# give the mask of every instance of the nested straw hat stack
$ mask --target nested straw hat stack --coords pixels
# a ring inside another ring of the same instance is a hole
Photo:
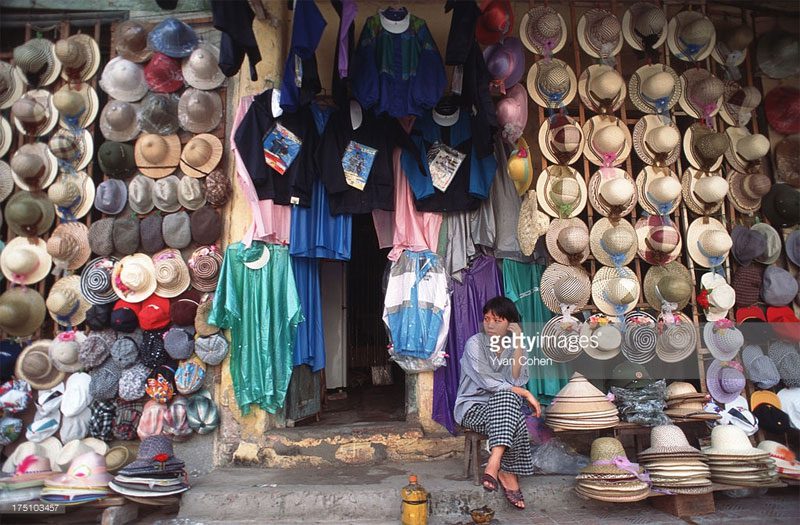
[[[711,445],[702,451],[708,456],[711,476],[711,481],[744,487],[759,487],[768,486],[778,481],[778,476],[774,460],[770,457],[769,452],[753,447],[748,437],[742,429],[733,425],[717,425],[711,432]]]
[[[719,414],[707,412],[704,409],[704,403],[709,400],[709,395],[702,393],[698,393],[694,385],[686,382],[676,381],[667,386],[667,407],[665,413],[672,418],[677,418],[697,420],[713,420],[720,419]]]
[[[649,482],[648,476],[638,464],[630,462],[621,443],[617,439],[609,437],[601,437],[593,441],[591,449],[591,464],[583,469],[576,478],[578,483],[575,490],[581,497],[611,502],[629,502],[638,501],[646,498],[650,495]]]
[[[710,471],[703,453],[690,445],[686,437],[680,427],[673,425],[661,425],[651,428],[651,447],[641,452],[638,457],[640,464],[648,471],[653,488],[668,491],[674,494],[701,494],[711,492],[712,484],[709,478]]]
[[[546,413],[546,424],[556,430],[595,429],[614,427],[619,421],[618,410],[604,393],[591,384],[581,373],[575,372],[568,383],[564,386],[554,398]]]

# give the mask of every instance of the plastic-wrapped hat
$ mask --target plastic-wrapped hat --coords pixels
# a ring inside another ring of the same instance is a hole
[[[204,91],[193,88],[188,88],[183,93],[180,98],[178,105],[178,118],[182,129],[197,134],[210,132],[218,127],[221,121],[222,111],[222,101],[218,93],[211,91]]]
[[[648,2],[637,2],[629,7],[623,16],[622,25],[623,36],[629,45],[634,49],[640,51],[657,48],[664,44],[667,37],[667,22],[666,15],[660,7]]]
[[[130,61],[138,63],[146,62],[152,54],[152,50],[148,48],[147,36],[150,29],[142,22],[135,20],[126,20],[119,25],[116,30],[116,48],[117,54]]]
[[[88,35],[82,34],[77,34],[58,41],[54,44],[54,53],[62,64],[62,76],[71,82],[85,82],[92,78],[96,73],[99,67],[101,59],[99,47],[96,41]]]
[[[483,45],[490,45],[495,44],[509,34],[513,32],[514,22],[514,14],[513,9],[509,0],[490,0],[486,4],[477,20],[475,31],[475,36],[478,42]]]
[[[143,132],[159,134],[163,136],[175,134],[181,126],[178,117],[178,107],[179,99],[176,94],[161,94],[149,93],[141,102],[139,117],[139,122]]]
[[[482,52],[491,79],[490,84],[490,89],[501,94],[521,80],[524,73],[525,61],[522,44],[516,37],[507,37],[503,41],[488,47]]]
[[[66,84],[54,93],[52,99],[54,107],[58,110],[60,127],[72,130],[87,128],[96,119],[99,109],[99,100],[95,89],[87,83],[74,85]]]
[[[543,6],[538,6],[529,10],[522,18],[519,31],[520,39],[527,49],[536,54],[548,56],[558,52],[565,46],[568,35],[566,23],[561,15],[553,7]]]
[[[138,117],[138,111],[137,107],[128,102],[117,100],[110,100],[103,109],[100,116],[100,129],[104,137],[109,141],[122,142],[130,141],[137,137],[141,130],[141,126]]]
[[[617,55],[622,48],[623,40],[620,21],[614,14],[607,10],[594,8],[587,11],[578,21],[577,33],[579,45],[590,57],[605,59]]]
[[[24,74],[28,85],[35,88],[44,87],[54,83],[61,71],[61,64],[54,52],[54,44],[48,40],[41,38],[34,38],[13,49],[14,65]]]
[[[17,149],[10,161],[10,165],[12,172],[12,179],[19,188],[26,191],[33,191],[49,187],[55,179],[58,172],[58,162],[45,143],[37,142],[32,144],[26,144]]]
[[[597,113],[613,113],[624,104],[627,92],[626,83],[620,74],[610,66],[602,64],[594,64],[585,69],[578,80],[578,92],[584,104]]]
[[[783,31],[773,29],[760,36],[757,44],[756,57],[759,69],[768,77],[776,79],[783,79],[797,74],[800,70],[800,48],[796,35]]]
[[[151,91],[158,93],[172,93],[178,91],[184,86],[184,82],[180,62],[161,53],[154,53],[153,56],[144,68],[145,79]]]
[[[716,31],[711,20],[699,11],[682,11],[669,21],[667,42],[671,53],[680,60],[691,62],[698,62],[707,58],[713,52],[716,42]]]
[[[192,28],[185,23],[175,18],[170,17],[165,19],[153,28],[148,35],[148,43],[150,48],[163,54],[173,58],[183,58],[189,56],[198,44],[198,37]]]
[[[22,96],[26,81],[22,72],[19,68],[6,62],[0,61],[0,109],[5,109],[11,106]]]
[[[201,43],[183,62],[182,67],[183,77],[188,85],[195,88],[205,90],[212,90],[220,87],[225,80],[225,76],[220,69],[219,64],[219,50],[215,47],[209,44]]]
[[[573,70],[566,62],[554,58],[548,62],[538,61],[533,64],[528,73],[526,82],[529,96],[540,106],[555,109],[568,105],[574,98],[577,92],[577,79]]]
[[[53,97],[48,91],[41,89],[29,91],[11,106],[11,119],[18,131],[23,134],[34,137],[39,137],[51,132],[58,120],[58,112],[53,103]]]
[[[130,102],[138,101],[144,97],[148,90],[148,86],[145,79],[143,68],[139,65],[120,56],[110,60],[106,65],[101,76],[99,83],[100,88],[113,98],[119,100]]]
[[[630,78],[628,88],[628,95],[636,108],[645,113],[666,114],[679,101],[682,91],[680,78],[672,68],[663,64],[653,64],[639,67]]]
[[[217,167],[222,157],[223,151],[223,147],[220,139],[210,134],[205,133],[194,136],[183,148],[180,159],[180,167],[182,172],[189,177],[198,178],[205,177]]]

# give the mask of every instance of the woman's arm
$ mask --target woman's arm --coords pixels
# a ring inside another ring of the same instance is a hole
[[[519,379],[522,368],[522,357],[524,353],[521,336],[522,332],[520,325],[517,323],[510,323],[508,328],[513,334],[512,342],[514,351],[513,353],[512,374],[513,379],[515,380]]]

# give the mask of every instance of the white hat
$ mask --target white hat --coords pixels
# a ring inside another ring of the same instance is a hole
[[[730,143],[729,147],[725,152],[725,157],[731,167],[740,172],[744,173],[748,172],[750,167],[769,153],[770,149],[770,142],[768,138],[761,134],[752,134],[744,127],[728,127],[725,131]]]
[[[125,59],[118,55],[106,64],[99,82],[99,87],[113,98],[127,102],[134,102],[143,98],[148,91],[148,85],[146,82],[143,69],[140,65]]]
[[[671,68],[663,64],[644,65],[637,69],[629,80],[628,91],[629,97],[635,106],[644,113],[651,113],[666,114],[677,103],[680,98],[682,90],[679,75]]]
[[[721,266],[727,257],[732,245],[731,237],[724,225],[714,218],[704,217],[694,220],[689,226],[687,234],[687,245],[690,257],[700,266],[708,268]]]
[[[138,303],[143,301],[152,295],[157,287],[157,283],[154,264],[151,258],[144,254],[138,253],[124,257],[114,265],[112,273],[112,287],[119,297],[127,302]]]
[[[727,282],[724,277],[715,272],[708,272],[701,277],[701,282],[702,288],[708,291],[709,308],[705,310],[706,320],[710,322],[716,321],[727,317],[728,311],[735,306],[736,295],[734,290]]]
[[[631,213],[637,202],[636,188],[632,177],[620,168],[602,168],[593,174],[588,186],[590,204],[602,216],[622,217]]]
[[[627,92],[627,87],[623,78],[615,69],[607,65],[599,64],[594,64],[585,69],[578,80],[578,91],[583,103],[597,113],[612,113],[616,111],[624,104]]]
[[[604,266],[597,271],[592,281],[592,300],[597,308],[605,314],[618,317],[630,312],[638,302],[640,294],[640,284],[635,272],[628,267],[615,268]]]
[[[637,176],[636,180],[638,195],[638,201],[643,209],[651,215],[669,215],[677,208],[681,201],[681,182],[675,173],[666,168],[658,168],[647,165]]]
[[[63,415],[68,417],[77,415],[89,407],[92,401],[89,391],[89,386],[91,382],[91,376],[87,373],[72,373],[67,379],[65,387],[65,395],[60,408]]]
[[[630,154],[632,143],[632,137],[626,125],[617,117],[610,115],[596,115],[587,121],[583,126],[583,130],[586,140],[584,148],[584,156],[593,164],[597,166],[616,166],[622,164]]]
[[[681,138],[680,130],[674,121],[668,117],[660,115],[645,115],[635,124],[633,135],[633,146],[638,156],[645,164],[663,167],[672,165],[676,162],[680,154]]]

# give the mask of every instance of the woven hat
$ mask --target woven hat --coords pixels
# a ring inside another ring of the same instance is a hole
[[[41,38],[34,38],[28,40],[23,44],[14,48],[13,55],[15,66],[24,74],[27,84],[34,88],[45,87],[55,82],[61,71],[61,64],[53,50],[54,44],[48,40]]]
[[[143,132],[148,133],[154,133],[164,136],[173,135],[179,130],[180,124],[178,118],[178,105],[179,99],[176,94],[161,94],[149,93],[142,101],[139,114],[139,121]]]
[[[800,357],[798,353],[796,345],[785,341],[773,341],[770,345],[768,350],[769,358],[775,363],[781,379],[786,387],[791,388],[796,388],[800,387]]]
[[[688,160],[692,166],[698,169],[710,172],[718,170],[721,166],[723,155],[730,145],[726,133],[715,132],[699,123],[694,123],[687,131],[684,135],[683,148]]]
[[[176,135],[162,136],[154,134],[143,134],[137,139],[134,153],[137,166],[142,174],[155,179],[166,177],[173,173],[178,166],[180,155],[180,138]]]
[[[596,211],[602,216],[621,217],[628,215],[633,211],[637,201],[637,195],[635,183],[630,175],[620,168],[601,168],[593,174],[588,186],[589,200]]]
[[[113,399],[117,396],[119,381],[121,376],[122,370],[117,362],[113,359],[106,359],[101,365],[91,370],[89,373],[92,379],[90,386],[90,394],[96,400],[109,400]]]
[[[768,457],[768,453],[752,446],[748,437],[742,429],[734,425],[718,425],[713,428],[711,434],[711,445],[707,448],[703,448],[703,452],[712,460],[714,456],[729,457],[738,457],[745,458],[755,456],[759,456]]]
[[[218,165],[222,157],[223,149],[220,139],[210,134],[204,133],[194,137],[185,145],[181,154],[180,165],[181,170],[186,176],[199,178],[204,177],[213,171]]]
[[[722,361],[732,361],[744,344],[744,337],[741,331],[734,327],[730,321],[724,319],[712,323],[710,322],[706,323],[703,329],[703,336],[707,347],[715,359]]]
[[[639,51],[658,48],[663,44],[667,37],[667,20],[664,11],[656,5],[646,2],[637,2],[629,7],[623,15],[622,26],[622,32],[625,39],[632,48]]]
[[[625,266],[632,261],[637,251],[637,240],[635,228],[626,220],[611,221],[607,218],[600,218],[593,226],[590,235],[590,246],[593,256],[602,264],[606,266]]]
[[[0,269],[7,280],[11,283],[26,285],[31,285],[39,282],[46,278],[52,267],[52,258],[46,248],[46,242],[40,238],[16,237],[9,242],[0,254]]]
[[[129,144],[107,141],[102,144],[98,150],[97,155],[98,163],[101,169],[107,176],[118,179],[123,179],[132,176],[136,170],[136,166],[133,147]]]
[[[747,86],[743,87],[733,81],[729,80],[725,82],[725,88],[723,96],[723,102],[719,114],[728,125],[733,126],[746,126],[750,121],[752,116],[752,112],[759,106],[762,100],[762,95],[758,88],[751,86]]]
[[[542,275],[540,287],[542,300],[552,312],[561,314],[568,307],[572,307],[570,311],[580,310],[588,303],[590,294],[589,285],[589,276],[581,266],[569,266],[556,263],[551,263]]]
[[[608,474],[631,475],[629,471],[616,466],[614,462],[614,458],[622,458],[628,460],[625,451],[620,441],[614,438],[608,437],[596,438],[592,443],[590,456],[592,464],[580,470],[581,474]],[[632,464],[639,472],[643,471],[636,464]],[[647,485],[642,483],[645,487]]]
[[[656,350],[656,354],[660,360],[666,363],[674,363],[679,362],[687,358],[693,354],[697,346],[697,331],[691,320],[684,314],[679,312],[673,316],[673,322],[663,324],[657,337]],[[695,407],[695,411],[702,412],[702,404],[698,407]]]
[[[702,13],[698,11],[681,11],[672,18],[668,25],[668,35],[667,42],[671,53],[680,60],[691,62],[698,62],[707,58],[714,49],[716,42],[716,31],[712,22]]]
[[[216,246],[201,246],[193,252],[188,262],[191,278],[191,285],[199,291],[210,292],[215,290],[222,264],[222,256]]]
[[[693,168],[687,168],[682,177],[682,193],[683,199],[689,209],[699,215],[710,215],[718,212],[724,203],[729,187],[728,182],[716,171],[711,173]]]
[[[546,168],[538,177],[536,183],[536,191],[539,207],[550,216],[558,218],[568,218],[577,216],[584,208],[588,199],[586,184],[582,176],[571,167],[555,165]]]
[[[633,135],[633,146],[638,156],[645,164],[663,167],[672,165],[676,162],[680,152],[680,131],[673,120],[659,115],[645,115],[635,124]]]
[[[230,177],[222,170],[213,170],[205,179],[205,194],[207,203],[215,207],[223,207],[228,201],[232,192]]]
[[[550,218],[544,213],[538,209],[538,204],[535,190],[529,190],[526,194],[521,204],[517,227],[517,239],[522,253],[527,256],[533,253],[538,239],[547,232],[550,224]]]
[[[692,295],[692,278],[688,268],[679,261],[673,261],[663,266],[653,266],[648,269],[643,282],[644,294],[646,300],[651,307],[658,312],[662,312],[664,308],[664,303],[671,303],[675,305],[671,310],[681,310],[686,307]]]
[[[124,142],[130,141],[137,137],[141,130],[141,128],[138,117],[138,107],[128,102],[117,100],[110,100],[103,109],[100,115],[100,129],[104,137],[109,141]]]
[[[220,332],[219,327],[209,324],[208,320],[212,307],[212,300],[207,300],[200,303],[197,308],[194,322],[195,332],[199,338],[211,336]]]
[[[24,191],[20,191],[12,195],[5,205],[4,215],[10,230],[18,236],[33,237],[43,235],[52,227],[55,217],[55,212],[53,204],[41,194]]]
[[[112,285],[118,297],[132,303],[138,303],[143,301],[153,294],[157,286],[154,264],[148,255],[140,254],[134,254],[123,258],[114,265]]]
[[[675,211],[681,200],[682,188],[680,179],[671,171],[665,168],[659,168],[647,166],[637,176],[636,181],[638,201],[642,208],[651,215],[668,215]]]
[[[38,142],[33,144],[26,144],[17,149],[11,159],[10,164],[13,180],[18,187],[26,191],[34,191],[40,189],[46,189],[55,179],[58,172],[58,166],[56,158],[49,150],[46,144]]]
[[[153,195],[155,184],[153,179],[140,174],[134,177],[130,182],[128,186],[128,199],[129,205],[132,211],[138,214],[143,215],[148,213],[154,209]]]
[[[651,447],[641,452],[642,455],[654,455],[658,454],[667,455],[690,454],[699,454],[700,450],[690,446],[689,442],[681,428],[675,425],[660,425],[652,427],[651,432]]]
[[[76,270],[85,264],[89,259],[91,252],[88,240],[88,229],[85,224],[77,222],[66,222],[58,225],[52,233],[46,243],[46,249],[52,258],[56,268],[61,269]]]
[[[764,302],[771,306],[785,306],[790,304],[795,298],[798,292],[798,284],[794,277],[785,269],[775,266],[771,266],[765,269],[763,280],[763,286],[761,292],[761,296]]]
[[[10,148],[13,139],[12,134],[12,130],[10,125],[8,121],[4,117],[0,116],[0,157],[4,157]]]
[[[675,224],[667,217],[652,214],[652,216],[640,218],[637,222],[635,227],[637,235],[639,257],[653,265],[664,265],[675,260],[680,256],[682,245],[682,240]]]
[[[738,263],[742,266],[746,266],[752,263],[758,257],[762,257],[766,249],[766,239],[757,231],[738,224],[731,232],[731,236],[733,243],[731,250],[731,254]]]
[[[51,340],[42,339],[34,342],[25,348],[17,359],[15,367],[15,376],[20,379],[26,381],[32,388],[40,390],[49,389],[64,381],[65,377],[65,373],[57,369],[53,364],[49,357],[48,350],[51,344]]]
[[[580,373],[574,372],[568,382],[556,395],[547,411],[548,416],[566,413],[578,413],[597,412],[601,413],[612,410],[616,411],[614,406],[605,394],[592,384]],[[570,406],[574,403],[584,406]]]
[[[745,346],[741,352],[742,362],[748,377],[753,384],[760,388],[768,389],[773,387],[780,382],[780,375],[774,362],[765,354],[760,346],[751,344]],[[751,401],[753,411],[758,404],[755,399],[755,392]]]
[[[206,337],[200,337],[195,340],[195,352],[200,359],[205,363],[212,366],[219,365],[228,354],[229,344],[227,340],[222,334],[217,333]]]
[[[118,261],[113,257],[99,257],[89,262],[84,269],[80,277],[80,285],[81,293],[90,304],[97,305],[108,304],[117,300],[117,297],[111,285],[113,265]]]
[[[107,179],[99,184],[96,190],[94,205],[97,210],[108,215],[116,215],[122,212],[126,205],[127,201],[127,188],[124,182],[118,179]]]
[[[687,245],[689,254],[696,264],[706,268],[721,266],[727,257],[732,245],[732,240],[724,225],[714,218],[700,218],[695,220],[689,225],[687,236]]]
[[[746,381],[738,363],[731,362],[714,359],[707,369],[706,383],[709,392],[715,400],[721,403],[728,403],[735,400],[744,389]]]
[[[586,340],[591,342],[582,348],[587,354],[594,359],[601,360],[606,360],[614,358],[619,354],[622,341],[621,327],[611,319],[602,314],[595,314],[587,319],[582,325],[580,333],[581,337],[586,337]]]
[[[86,336],[83,332],[77,331],[70,331],[68,332],[60,332],[52,342],[48,350],[50,359],[55,367],[62,372],[71,373],[79,371],[83,366],[79,359],[79,349]]]
[[[104,68],[99,83],[100,88],[113,98],[127,102],[134,102],[142,99],[149,89],[145,79],[143,68],[139,65],[126,59],[121,56],[117,56],[109,61]]]
[[[209,44],[202,43],[183,61],[182,68],[183,77],[190,86],[198,89],[207,90],[212,90],[220,87],[225,80],[225,76],[220,69],[219,64],[219,50],[215,47]]]
[[[564,47],[567,39],[567,27],[563,18],[555,9],[545,6],[531,8],[522,18],[519,31],[520,38],[527,49],[535,54],[548,55],[556,53]]]
[[[62,75],[65,80],[78,83],[87,81],[95,75],[99,67],[100,61],[100,51],[97,42],[90,36],[83,34],[77,34],[56,42],[54,46],[54,53],[62,64]]]
[[[91,209],[96,195],[96,189],[92,180],[86,173],[81,171],[75,174],[63,173],[48,189],[48,197],[56,207],[56,213],[61,220],[79,219],[87,215]]]
[[[164,297],[171,298],[176,297],[188,289],[190,282],[189,271],[179,251],[175,249],[166,249],[152,256],[155,267],[157,286],[154,294]]]
[[[551,257],[557,262],[566,265],[578,265],[585,261],[589,254],[589,232],[585,222],[576,218],[571,219],[558,219],[551,224],[546,235],[546,244]]]
[[[182,249],[188,247],[192,240],[190,221],[189,215],[184,211],[170,214],[165,217],[162,224],[162,233],[165,245],[171,248]]]
[[[586,139],[584,150],[584,156],[593,164],[599,166],[617,166],[626,160],[630,153],[632,142],[631,134],[626,125],[617,117],[608,115],[597,115],[586,122],[583,127],[583,132]]]
[[[510,144],[514,144],[522,135],[528,120],[528,103],[527,94],[524,87],[519,84],[514,84],[512,87],[506,90],[506,95],[497,102],[496,109],[498,124],[503,140]]]
[[[576,120],[564,114],[557,114],[552,117],[545,119],[540,128],[538,138],[541,153],[552,163],[564,165],[571,165],[579,159],[583,151],[585,142],[582,128]]]
[[[620,52],[623,42],[623,36],[621,30],[621,24],[617,17],[608,10],[594,8],[584,13],[578,21],[577,30],[578,41],[581,48],[590,56],[596,58],[606,58],[615,56]]]
[[[157,93],[171,93],[183,88],[184,84],[180,62],[161,53],[154,53],[152,57],[144,67],[144,75],[150,90]]]
[[[0,109],[5,109],[12,106],[22,95],[26,81],[22,72],[19,68],[6,62],[0,61]]]
[[[727,178],[729,186],[728,198],[735,209],[741,213],[748,214],[752,214],[760,209],[762,199],[769,191],[772,186],[772,182],[767,174],[759,173],[742,173],[738,171],[730,170]]]
[[[705,69],[690,68],[680,76],[682,87],[679,103],[682,109],[688,114],[698,119],[709,119],[717,114],[722,104],[725,87],[724,82]]]
[[[59,122],[61,127],[72,130],[87,128],[96,119],[99,109],[99,100],[96,90],[87,83],[80,84],[66,84],[54,93],[52,98],[53,104],[59,113]]]
[[[116,41],[115,47],[117,54],[128,60],[139,63],[146,62],[152,54],[152,50],[148,48],[147,36],[149,32],[149,27],[140,21],[134,20],[127,20],[118,25],[115,33]]]
[[[656,319],[651,315],[643,311],[634,311],[626,314],[624,322],[626,328],[623,334],[623,339],[621,349],[622,354],[629,362],[637,364],[644,364],[654,359],[657,354],[658,340],[658,327]]]
[[[103,219],[93,222],[89,229],[89,242],[92,252],[101,256],[108,256],[112,255],[114,250],[113,239],[113,227],[114,219],[113,217]]]
[[[784,183],[777,183],[772,186],[770,190],[762,199],[762,212],[771,225],[775,227],[786,228],[800,223],[800,191]]]
[[[723,35],[717,42],[711,56],[718,63],[727,67],[738,67],[744,62],[747,53],[747,49],[754,40],[754,34],[752,29],[746,25],[740,23],[733,25],[727,24],[722,31]]]
[[[733,307],[736,302],[736,294],[734,290],[727,282],[724,277],[714,271],[705,273],[701,278],[701,286],[707,292],[708,308],[704,308],[706,320],[712,322],[727,317],[728,311]]]
[[[192,88],[188,88],[183,93],[180,98],[178,105],[178,118],[182,129],[197,134],[210,132],[218,127],[221,121],[222,109],[222,102],[219,94],[212,91],[203,91]]]
[[[0,161],[0,202],[5,201],[11,194],[14,190],[15,185],[13,181],[12,171],[9,165],[4,161]]]
[[[800,52],[796,35],[775,28],[761,35],[758,39],[756,57],[759,69],[768,77],[776,79],[783,79],[797,74],[800,70],[798,59]]]
[[[628,86],[628,94],[635,107],[644,113],[653,114],[666,114],[679,101],[682,91],[680,79],[676,72],[671,68],[663,64],[644,65],[637,69],[631,77]]]
[[[526,83],[529,95],[535,103],[545,108],[556,109],[570,104],[577,92],[577,79],[573,70],[566,62],[555,58],[548,62],[543,61],[535,62],[531,67],[527,75]]]
[[[205,206],[191,214],[191,232],[192,238],[197,244],[204,245],[208,245],[215,244],[221,235],[222,229],[222,220],[219,213],[213,208],[209,206]]]
[[[520,81],[524,73],[525,59],[522,45],[516,37],[506,37],[500,42],[489,46],[482,52],[490,78],[490,90],[503,94],[509,89]]]
[[[533,180],[533,170],[530,152],[527,142],[521,137],[517,142],[509,157],[507,165],[508,175],[513,182],[519,196],[521,196],[525,194]]]
[[[173,58],[183,58],[189,56],[198,44],[198,37],[192,28],[185,23],[175,18],[170,17],[165,19],[153,28],[148,35],[148,43],[150,48]]]
[[[630,268],[626,267],[615,268],[611,267],[602,267],[596,272],[591,285],[592,300],[597,308],[602,312],[611,316],[620,316],[631,311],[638,302],[640,294],[640,284],[636,275]]]

